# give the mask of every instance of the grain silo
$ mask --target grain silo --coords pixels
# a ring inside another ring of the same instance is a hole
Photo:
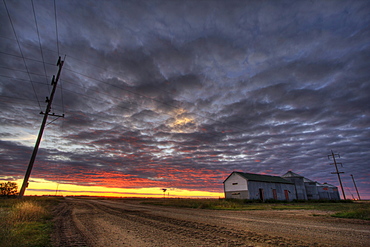
[[[306,200],[308,199],[304,182],[304,177],[291,171],[289,171],[280,177],[284,177],[283,178],[292,182],[295,184],[296,192],[296,196],[298,200]]]

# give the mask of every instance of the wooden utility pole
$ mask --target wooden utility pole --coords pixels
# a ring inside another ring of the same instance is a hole
[[[361,200],[360,195],[357,188],[354,178],[352,174],[349,175],[351,176],[356,190],[358,197],[359,200]]]
[[[331,155],[328,155],[328,157],[329,161],[331,156],[332,157],[334,162],[334,163],[329,164],[331,165],[335,165],[336,171],[337,172],[333,172],[330,174],[337,174],[338,176],[338,177],[340,184],[342,192],[344,199],[345,201],[346,199],[346,198],[342,184],[340,176],[340,173],[345,173],[343,172],[339,172],[337,165],[338,164],[342,165],[342,163],[337,163],[335,157],[336,156],[338,156],[340,159],[340,155],[338,154],[334,154],[332,150],[331,151]]]
[[[164,188],[162,189],[164,194],[163,193],[163,198],[165,198],[165,192],[168,190]]]
[[[21,189],[19,194],[19,198],[23,198],[25,191],[28,186],[28,182],[33,166],[38,150],[42,137],[47,120],[47,119],[49,115],[57,117],[64,117],[64,113],[63,115],[57,115],[54,113],[50,114],[52,102],[53,100],[57,85],[64,62],[60,59],[62,58],[60,56],[56,65],[60,67],[59,68],[56,78],[53,76],[51,84],[53,86],[52,91],[50,95],[50,98],[46,97],[47,106],[45,112],[41,112],[39,113],[44,115],[42,123],[40,128],[39,133],[33,152],[26,172]]]

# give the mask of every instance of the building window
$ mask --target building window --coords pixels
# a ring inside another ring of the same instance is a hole
[[[240,192],[235,192],[233,193],[231,194],[233,195],[240,195]]]
[[[237,185],[239,183],[232,183],[232,185]]]

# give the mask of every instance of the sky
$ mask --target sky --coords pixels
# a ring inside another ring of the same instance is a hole
[[[176,197],[223,197],[223,182],[231,172],[236,171],[280,176],[290,170],[312,180],[340,186],[335,168],[328,156],[333,151],[336,157],[346,196],[349,200],[357,197],[352,174],[362,199],[370,199],[370,5],[367,1],[234,1],[204,0],[198,1],[141,0],[105,1],[67,0],[61,1],[33,0],[17,1],[3,0],[0,5],[0,151],[0,180],[21,182],[26,171],[41,124],[46,105],[45,100],[50,95],[52,76],[58,74],[56,63],[60,55],[64,63],[50,112],[66,117],[49,117],[31,175],[26,195],[36,194],[141,196],[158,197],[163,195],[163,188],[167,189],[165,196]]]

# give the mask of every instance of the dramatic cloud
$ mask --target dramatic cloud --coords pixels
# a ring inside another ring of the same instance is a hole
[[[331,152],[340,153],[341,170],[347,196],[351,198],[355,193],[350,174],[354,175],[363,198],[369,198],[370,150],[370,4],[365,1],[191,1],[56,1],[29,1],[5,1],[0,7],[0,105],[2,110],[0,134],[0,179],[16,179],[24,176],[42,118],[39,112],[45,110],[45,99],[51,92],[51,77],[57,73],[56,61],[60,55],[65,62],[57,91],[53,102],[52,113],[65,115],[64,120],[50,116],[31,177],[79,185],[92,185],[120,188],[162,187],[183,190],[222,192],[222,181],[234,170],[247,172],[281,175],[290,170],[314,180],[340,185],[327,157]]]

